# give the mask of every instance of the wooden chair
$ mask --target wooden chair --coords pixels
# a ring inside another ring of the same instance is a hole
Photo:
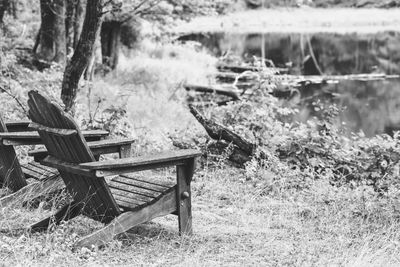
[[[91,245],[102,245],[109,241],[115,236],[156,217],[172,214],[178,215],[179,229],[181,233],[192,234],[191,197],[190,185],[195,165],[195,158],[201,154],[195,150],[184,150],[159,153],[155,155],[102,161],[96,161],[76,124],[71,117],[56,104],[51,102],[36,91],[29,91],[29,112],[32,122],[30,126],[38,131],[50,155],[42,160],[42,164],[58,169],[69,193],[73,196],[74,202],[61,209],[51,217],[45,219],[31,226],[30,231],[38,231],[47,229],[50,224],[70,219],[81,214],[106,224],[105,227],[83,238],[76,243],[74,247],[91,247]],[[145,177],[134,177],[122,174],[169,166],[176,166],[177,182],[171,185],[167,183],[150,181]],[[120,175],[112,180],[111,185],[106,184],[105,176]]]
[[[0,187],[6,187],[15,193],[0,198],[0,207],[5,206],[13,200],[23,196],[25,200],[31,200],[41,195],[59,190],[65,187],[65,186],[56,169],[42,165],[37,162],[30,162],[26,164],[20,164],[13,146],[24,145],[30,145],[41,144],[41,140],[38,133],[29,128],[30,121],[22,121],[4,122],[0,116]],[[107,140],[101,140],[109,135],[107,131],[99,130],[92,130],[90,131],[83,131],[83,135],[87,141],[91,141],[89,146],[95,151],[95,155],[106,153],[118,152],[123,151],[133,141],[129,141],[118,145],[118,147],[110,148],[115,142],[111,142]],[[46,152],[39,149],[41,158]],[[27,179],[34,180],[28,184]]]

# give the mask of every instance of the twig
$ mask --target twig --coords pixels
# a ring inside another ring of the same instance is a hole
[[[311,42],[309,37],[305,38],[307,39],[307,43],[309,47],[311,59],[312,57],[314,64],[318,71],[320,75],[323,75],[323,73],[317,61],[312,47]]]
[[[22,109],[27,116],[28,114],[28,112],[24,106],[18,98],[10,92],[4,88],[5,87],[0,86],[0,91],[5,93],[15,100],[17,103]]]
[[[145,14],[145,12],[150,10],[155,6],[161,2],[161,0],[155,0],[153,3],[149,4],[150,5],[146,8],[135,13],[133,13],[137,15],[141,15]]]

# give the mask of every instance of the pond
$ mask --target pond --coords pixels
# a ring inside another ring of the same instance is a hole
[[[400,33],[393,31],[360,34],[352,33],[271,33],[257,34],[213,33],[209,34],[199,33],[186,34],[179,39],[198,41],[215,55],[220,56],[227,52],[241,57],[246,60],[254,56],[259,57],[263,54],[274,63],[276,67],[287,68],[289,74],[298,75],[337,75],[383,73],[389,75],[400,74]],[[320,116],[320,106],[326,106],[330,104],[336,104],[341,112],[336,123],[346,128],[348,132],[363,131],[367,137],[382,133],[392,134],[394,130],[400,130],[400,79],[394,78],[392,79],[380,79],[371,81],[361,80],[339,80],[337,84],[311,85],[300,86],[299,91],[301,96],[298,100],[298,107],[300,111],[296,118],[300,121],[305,121],[314,116]]]

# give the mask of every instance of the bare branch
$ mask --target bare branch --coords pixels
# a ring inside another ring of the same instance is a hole
[[[0,87],[0,91],[5,93],[15,100],[20,107],[21,107],[25,114],[28,114],[28,112],[25,107],[19,99],[8,90],[1,86]]]

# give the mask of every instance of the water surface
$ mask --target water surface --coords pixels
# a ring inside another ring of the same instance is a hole
[[[241,57],[244,61],[264,55],[274,63],[277,67],[288,68],[289,74],[300,75],[339,75],[369,73],[400,74],[400,33],[393,31],[364,34],[349,33],[345,34],[331,33],[275,33],[253,34],[223,33],[193,33],[182,36],[180,40],[192,40],[200,42],[216,56],[220,56],[228,52]],[[361,130],[368,136],[383,133],[391,133],[395,130],[400,129],[400,79],[387,79],[375,81],[341,81],[337,84],[302,86],[300,89],[301,97],[298,101],[300,112],[296,119],[304,121],[314,116],[319,116],[319,105],[314,105],[318,100],[323,101],[323,105],[336,104],[341,111],[336,124],[345,125],[348,132]]]

